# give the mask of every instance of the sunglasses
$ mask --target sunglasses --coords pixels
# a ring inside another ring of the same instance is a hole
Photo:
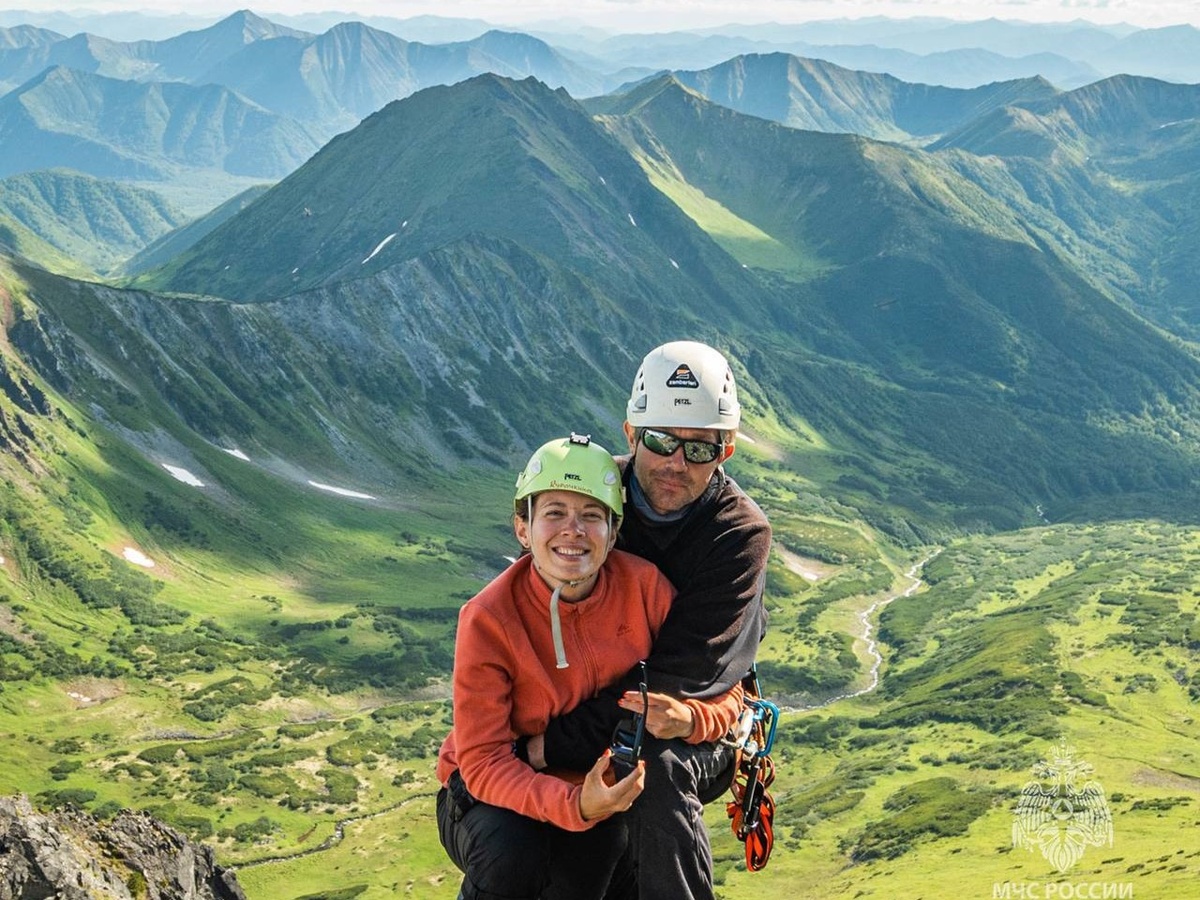
[[[722,443],[715,443],[699,440],[685,440],[665,432],[652,429],[643,428],[640,437],[641,443],[650,451],[660,456],[669,457],[682,445],[685,460],[690,463],[699,464],[710,463],[718,459],[723,453],[726,446]]]

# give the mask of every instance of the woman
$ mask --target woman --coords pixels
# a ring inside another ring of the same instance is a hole
[[[437,812],[441,842],[464,875],[460,896],[466,900],[491,897],[585,900],[618,894],[628,860],[621,862],[627,839],[620,816],[643,790],[644,766],[640,763],[619,780],[610,770],[609,752],[600,757],[586,775],[535,771],[522,754],[523,738],[543,733],[547,723],[617,679],[647,654],[670,605],[674,590],[653,564],[612,548],[623,511],[620,474],[608,451],[575,434],[539,447],[516,480],[514,532],[526,553],[460,610],[453,680],[454,726],[439,752]]]

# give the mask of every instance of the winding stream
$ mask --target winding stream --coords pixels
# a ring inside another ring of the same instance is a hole
[[[860,612],[857,617],[862,630],[855,637],[865,642],[867,652],[871,659],[871,665],[868,684],[857,690],[832,696],[818,703],[804,705],[794,708],[798,711],[824,708],[837,702],[866,695],[876,690],[880,682],[880,673],[883,662],[883,656],[874,636],[876,616],[888,605],[896,600],[912,596],[924,583],[916,574],[941,552],[936,550],[913,564],[904,577],[911,581],[910,585],[902,591],[882,597]]]

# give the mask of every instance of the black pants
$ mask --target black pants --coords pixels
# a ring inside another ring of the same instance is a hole
[[[713,801],[727,790],[732,777],[735,754],[731,747],[716,743],[692,745],[680,740],[662,740],[647,736],[643,748],[646,770],[645,789],[626,817],[640,900],[714,900],[713,864],[707,829],[703,817],[703,804]]]
[[[571,832],[471,798],[456,772],[451,780],[452,792],[443,787],[437,795],[436,810],[440,839],[451,860],[465,875],[459,896],[465,900],[617,900],[636,896],[625,824],[621,816],[612,817],[583,832]]]

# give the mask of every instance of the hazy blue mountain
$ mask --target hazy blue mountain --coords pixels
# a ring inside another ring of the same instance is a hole
[[[111,12],[89,12],[82,9],[49,11],[10,9],[0,11],[0,25],[14,26],[28,24],[55,31],[65,35],[72,35],[84,32],[119,41],[160,40],[212,24],[217,16],[192,14],[184,12],[115,11]]]
[[[589,67],[608,71],[625,67],[651,68],[657,71],[665,69],[698,69],[710,67],[739,55],[791,51],[796,48],[769,40],[722,34],[704,35],[691,32],[672,32],[668,33],[618,35],[599,41],[568,41],[563,51]]]
[[[768,40],[799,40],[825,44],[873,44],[883,46],[894,46],[890,41],[900,35],[925,32],[952,24],[957,20],[939,17],[916,17],[894,18],[882,16],[869,16],[861,18],[839,18],[798,23],[771,22],[763,23],[734,23],[706,28],[693,29],[700,34],[733,34]]]
[[[986,50],[965,48],[923,55],[904,50],[868,44],[825,44],[774,39],[754,39],[735,35],[682,32],[656,35],[626,35],[592,43],[576,42],[570,51],[581,64],[601,72],[620,66],[652,67],[657,70],[698,70],[716,66],[736,56],[782,53],[820,60],[855,70],[885,73],[909,82],[967,88],[1013,79],[1040,76],[1061,87],[1075,87],[1103,77],[1093,66],[1049,52],[1006,56]]]
[[[678,80],[714,102],[745,113],[769,119],[797,128],[860,134],[886,140],[923,141],[944,133],[992,109],[1023,100],[1052,96],[1058,91],[1046,80],[1038,78],[992,84],[969,90],[908,83],[887,75],[848,70],[826,62],[781,54],[740,57],[703,71],[673,73]]]
[[[344,23],[318,36],[254,43],[214,68],[202,79],[227,85],[270,109],[318,125],[328,136],[349,128],[385,104],[432,85],[454,83],[487,71],[519,79],[531,74],[554,87],[565,86],[574,93],[591,94],[603,91],[604,81],[567,60],[544,43],[526,35],[492,31],[470,41],[440,45],[412,43],[360,23]]]
[[[195,87],[180,83],[141,83],[111,79],[56,66],[0,99],[0,175],[57,167],[69,168],[101,177],[160,179],[181,168],[213,169],[241,175],[273,178],[291,171],[318,148],[317,138],[304,126],[263,109],[217,85]]]
[[[1200,82],[1200,31],[1189,24],[1163,28],[1142,30],[1129,35],[1116,44],[1093,53],[1086,57],[1090,63],[1107,74],[1131,73],[1191,84]]]
[[[95,272],[107,273],[129,256],[183,223],[185,217],[162,197],[151,191],[62,171],[39,171],[0,179],[0,214],[18,222],[45,239],[51,246]]]
[[[597,74],[572,63],[543,41],[526,34],[497,30],[492,30],[471,41],[444,45],[451,53],[465,51],[478,72],[495,70],[481,67],[493,59],[508,69],[495,73],[516,78],[532,76],[554,88],[563,87],[575,97],[590,96],[601,92],[602,81]]]
[[[1047,52],[1056,53],[1074,59],[1086,59],[1117,44],[1121,38],[1135,29],[1129,26],[1105,26],[1080,20],[1062,23],[1040,23],[991,19],[979,21],[959,21],[924,30],[912,30],[881,38],[878,43],[924,54],[964,48],[979,48],[1010,56]]]
[[[205,76],[246,46],[280,38],[307,39],[313,35],[276,24],[246,10],[240,10],[206,28],[188,32],[154,43],[152,57],[158,66],[155,76],[156,80],[203,81]]]
[[[16,87],[54,65],[126,80],[219,84],[236,91],[273,112],[303,120],[325,139],[350,127],[385,104],[432,85],[457,82],[488,71],[517,79],[532,75],[553,87],[564,87],[575,96],[599,95],[615,82],[568,59],[542,41],[529,35],[490,30],[467,41],[439,44],[411,42],[359,22],[343,22],[318,35],[281,26],[243,10],[207,27],[165,40],[122,43],[86,34],[53,42],[30,42],[8,48],[0,43],[0,90]]]
[[[34,77],[50,66],[63,66],[81,71],[127,80],[152,81],[194,80],[250,43],[305,34],[272,23],[247,11],[235,13],[204,29],[179,34],[161,41],[142,40],[123,42],[85,32],[60,40],[7,49],[0,43],[0,87],[18,85]]]
[[[388,32],[407,41],[434,44],[469,41],[497,28],[495,24],[480,19],[424,15],[401,18],[377,15],[355,15],[351,20],[345,13],[329,12],[316,12],[294,14],[272,13],[272,19],[315,34],[324,32],[348,21],[360,22],[372,28]]]
[[[289,37],[251,45],[215,65],[202,79],[222,84],[275,112],[312,123],[326,137],[354,126],[361,117],[399,95],[409,93],[417,87],[406,58],[404,41],[360,24],[344,24],[316,37]]]
[[[45,46],[63,40],[64,36],[54,31],[30,25],[23,24],[10,27],[0,27],[0,50]]]
[[[60,66],[119,79],[135,79],[147,76],[154,71],[155,64],[147,58],[151,45],[121,43],[81,32],[70,38],[11,49],[0,49],[0,92],[14,89],[43,72],[46,68]]]
[[[1073,88],[1099,79],[1103,76],[1092,66],[1049,52],[1018,56],[1007,56],[980,49],[961,49],[920,55],[901,50],[871,47],[839,46],[835,47],[813,47],[799,54],[824,59],[844,67],[864,71],[887,73],[905,81],[962,88],[971,88],[998,82],[1040,77],[1060,88]]]

